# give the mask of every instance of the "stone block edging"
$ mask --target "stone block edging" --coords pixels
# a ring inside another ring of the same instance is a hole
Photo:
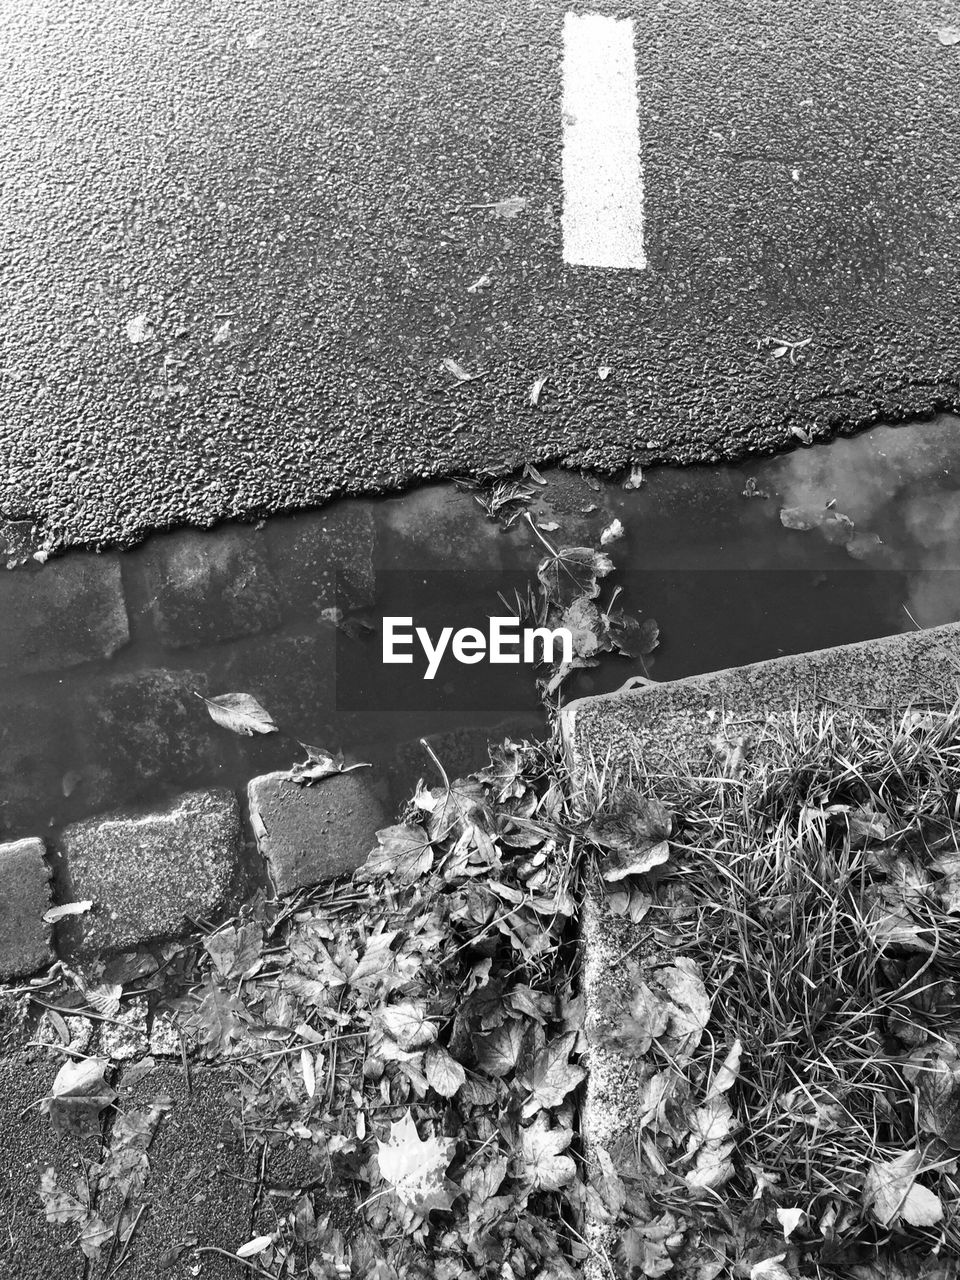
[[[259,850],[266,861],[277,892],[282,894],[351,872],[364,863],[369,852],[377,846],[376,831],[389,823],[379,792],[361,770],[332,775],[311,786],[295,784],[287,773],[275,772],[252,779],[248,786],[250,817]]]

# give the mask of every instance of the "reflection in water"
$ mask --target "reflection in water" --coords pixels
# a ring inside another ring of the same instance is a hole
[[[237,524],[209,532],[162,534],[121,557],[79,557],[72,568],[29,567],[13,594],[0,578],[0,838],[31,834],[109,808],[154,804],[190,787],[226,785],[241,792],[249,776],[290,765],[299,752],[295,738],[371,760],[395,804],[430,766],[418,738],[441,735],[437,751],[453,774],[482,764],[488,737],[539,732],[543,722],[528,672],[484,666],[450,670],[428,690],[411,668],[382,669],[376,624],[384,614],[403,614],[428,627],[478,625],[505,609],[498,596],[531,579],[543,549],[522,519],[507,530],[487,520],[472,496],[446,483],[379,500],[355,500],[253,526]],[[912,629],[960,619],[960,418],[944,417],[926,424],[891,427],[738,467],[650,471],[635,491],[555,469],[546,471],[532,512],[556,545],[597,544],[601,529],[619,517],[627,535],[611,546],[624,606],[660,622],[661,646],[648,662],[651,677],[662,680]],[[252,692],[292,736],[241,740],[215,728],[193,694]],[[76,648],[62,642],[72,628],[91,630],[90,600],[102,598],[129,620],[130,643],[72,665],[53,656]],[[643,667],[614,658],[569,683],[567,697],[616,688]],[[51,583],[70,574],[83,588],[70,612],[51,607]],[[36,620],[36,643],[17,646],[9,599]],[[332,621],[336,586],[351,626],[349,636]],[[780,521],[783,508],[800,510],[788,523]]]

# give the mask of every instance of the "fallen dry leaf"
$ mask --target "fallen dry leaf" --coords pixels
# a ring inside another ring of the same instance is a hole
[[[783,1231],[784,1239],[789,1239],[790,1235],[798,1228],[805,1216],[805,1211],[799,1207],[783,1207],[777,1206],[776,1215]]]
[[[496,216],[510,219],[514,218],[524,211],[529,202],[528,198],[513,196],[485,205],[473,206],[477,208],[487,209]]]
[[[762,1260],[753,1265],[750,1270],[750,1280],[795,1280],[790,1271],[783,1265],[787,1255],[783,1253]]]
[[[402,1050],[411,1051],[425,1047],[436,1039],[438,1030],[436,1023],[429,1019],[425,1002],[416,1000],[406,1000],[383,1008],[380,1012],[380,1021],[385,1031],[393,1038]]]
[[[696,1109],[691,1118],[691,1130],[687,1142],[686,1155],[696,1154],[695,1163],[685,1176],[685,1180],[690,1187],[715,1189],[726,1183],[735,1171],[731,1157],[735,1144],[730,1136],[734,1125],[734,1118],[731,1106],[727,1098],[717,1095],[703,1106]]]
[[[457,379],[458,382],[469,382],[476,379],[477,375],[471,374],[461,365],[456,361],[450,357],[445,357],[442,362],[442,366]]]
[[[904,1150],[892,1160],[871,1163],[864,1180],[863,1205],[884,1227],[893,1226],[901,1219],[913,1226],[932,1226],[943,1219],[943,1206],[938,1196],[931,1190],[915,1181],[923,1163],[920,1149]]]
[[[437,1093],[446,1098],[453,1098],[466,1080],[466,1074],[462,1065],[458,1062],[441,1046],[434,1044],[427,1049],[424,1062],[424,1073],[428,1083]]]
[[[345,764],[343,751],[339,750],[334,754],[322,748],[300,743],[307,756],[307,761],[295,763],[291,768],[291,780],[302,785],[309,785],[326,777],[359,769],[373,767],[367,762],[359,762],[349,765]]]
[[[954,1150],[960,1150],[960,1058],[955,1047],[947,1040],[941,1044],[916,1048],[903,1068],[904,1077],[916,1086],[919,1124],[924,1131],[935,1134]]]
[[[100,1131],[99,1113],[117,1098],[116,1090],[105,1080],[105,1073],[110,1067],[109,1060],[100,1056],[74,1061],[68,1061],[58,1071],[49,1094],[40,1107],[49,1116],[54,1130],[61,1134],[83,1134]]]
[[[411,1114],[408,1110],[399,1121],[392,1122],[390,1136],[386,1143],[378,1139],[378,1162],[381,1175],[392,1187],[399,1199],[418,1213],[425,1214],[432,1209],[448,1209],[452,1201],[451,1191],[456,1192],[457,1188],[446,1179],[445,1175],[453,1155],[456,1143],[451,1139],[421,1139]]]
[[[738,1038],[733,1043],[716,1075],[712,1081],[706,1096],[706,1100],[729,1090],[738,1078],[742,1053],[742,1041]]]
[[[600,536],[601,545],[606,546],[624,537],[626,531],[622,522],[616,517],[612,522],[603,529]]]
[[[196,694],[206,705],[211,718],[218,724],[242,736],[250,736],[277,732],[278,728],[270,715],[251,694],[240,693],[231,693],[211,698],[207,698],[200,694]]]
[[[680,1061],[685,1060],[699,1044],[709,1019],[712,1005],[701,977],[699,966],[689,957],[679,957],[674,965],[656,970],[650,980],[667,996],[670,1006],[670,1017],[667,1033],[662,1039],[666,1052],[673,1054]]]
[[[573,1140],[573,1130],[566,1128],[551,1129],[547,1113],[540,1111],[531,1125],[521,1131],[521,1148],[525,1176],[535,1189],[558,1192],[575,1178],[576,1169],[573,1159],[563,1153]]]
[[[93,908],[93,900],[82,900],[59,905],[51,908],[44,912],[42,918],[45,923],[52,924],[63,918],[84,914]]]
[[[390,874],[403,884],[410,884],[430,870],[434,860],[433,844],[427,832],[421,826],[410,824],[399,824],[380,830],[376,833],[379,847],[369,854],[366,862],[357,874],[359,879],[368,879]]]
[[[546,384],[549,380],[549,376],[543,376],[534,381],[529,392],[528,401],[532,407],[537,407],[542,393]]]
[[[249,1258],[259,1254],[273,1244],[275,1237],[271,1234],[256,1237],[247,1242],[236,1250],[236,1257],[243,1259]]]
[[[541,561],[537,571],[539,579],[550,601],[565,609],[581,595],[594,600],[600,593],[599,579],[612,572],[614,566],[610,556],[587,547],[563,548]]]
[[[543,1109],[559,1107],[569,1093],[586,1078],[587,1069],[568,1061],[578,1034],[571,1032],[546,1045],[536,1057],[531,1072],[531,1095],[524,1104],[522,1115],[526,1119]]]
[[[153,326],[147,314],[143,312],[127,321],[125,328],[126,335],[129,341],[134,344],[140,344],[149,340],[153,334]]]

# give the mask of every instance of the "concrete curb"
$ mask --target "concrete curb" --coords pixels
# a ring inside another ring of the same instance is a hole
[[[561,736],[576,791],[588,792],[594,769],[635,765],[649,778],[651,791],[656,792],[656,779],[679,766],[698,771],[749,745],[753,726],[800,711],[830,707],[839,719],[857,714],[881,720],[927,701],[953,702],[960,688],[960,623],[937,628],[809,653],[577,701],[565,708],[561,716]],[[636,1062],[599,1045],[598,1033],[609,1010],[626,1000],[623,957],[651,947],[645,927],[609,913],[602,893],[589,891],[581,922],[581,933],[589,1072],[581,1120],[586,1159],[595,1166],[598,1148],[614,1149],[620,1141],[635,1141],[641,1083]],[[588,1225],[589,1242],[600,1256],[615,1244],[610,1227],[596,1220]],[[585,1280],[606,1280],[608,1272],[594,1257],[585,1265]],[[757,741],[754,758],[762,758],[762,741]]]
[[[811,652],[579,700],[564,707],[560,719],[561,734],[573,779],[582,779],[590,761],[627,759],[631,756],[650,762],[660,760],[669,741],[671,755],[695,766],[712,758],[720,730],[727,734],[735,721],[763,720],[768,713],[786,713],[797,703],[831,703],[841,715],[845,705],[887,716],[891,709],[929,700],[951,700],[956,696],[960,665],[960,622],[936,628]]]

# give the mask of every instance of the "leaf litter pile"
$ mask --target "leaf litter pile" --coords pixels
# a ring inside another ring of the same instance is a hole
[[[563,783],[548,747],[506,742],[490,750],[491,764],[468,779],[417,790],[400,823],[378,832],[378,846],[351,882],[280,904],[257,898],[235,919],[186,946],[154,954],[154,1019],[173,1020],[193,1056],[231,1065],[246,1148],[308,1145],[312,1190],[289,1196],[286,1206],[264,1186],[264,1233],[237,1244],[236,1256],[261,1275],[276,1277],[574,1277],[570,1260],[582,1252],[574,1223],[580,1193],[568,1194],[577,1179],[574,1095],[586,1072],[578,1063],[584,1010],[576,986],[574,842]],[[52,1167],[44,1175],[40,1192],[49,1220],[72,1225],[83,1251],[110,1276],[134,1234],[147,1174],[149,1137],[170,1100],[161,1098],[147,1111],[114,1114],[107,1157],[87,1160],[75,1187],[58,1185]],[[106,1057],[67,1062],[44,1105],[58,1131],[92,1135],[117,1099]],[[76,985],[57,994],[44,985],[43,1001],[67,1014],[96,1012],[96,1002],[121,990],[69,972]],[[136,964],[138,994],[150,988],[149,955]]]
[[[70,1227],[94,1278],[109,1280],[124,1267],[150,1199],[149,1144],[172,1104],[162,1095],[134,1110],[117,1096],[113,1063],[72,1039],[78,1015],[114,1021],[136,997],[188,1061],[201,1059],[229,1073],[242,1142],[257,1169],[253,1234],[225,1256],[266,1280],[571,1280],[576,1276],[781,1279],[811,1275],[887,1280],[947,1278],[960,1251],[960,845],[960,710],[916,712],[897,725],[833,718],[762,725],[749,766],[740,746],[708,777],[694,777],[678,763],[656,777],[607,768],[574,797],[558,741],[494,745],[488,766],[466,779],[423,785],[353,878],[278,902],[259,895],[219,929],[73,972],[62,964],[21,992],[41,1007],[67,1058],[42,1106],[56,1132],[78,1136],[81,1174],[68,1184],[47,1168],[38,1191],[48,1219]],[[549,706],[569,674],[611,652],[642,657],[656,645],[658,628],[599,601],[609,555],[587,547],[556,549],[536,530],[548,553],[518,614],[575,632],[574,662],[555,666],[539,683]],[[619,988],[585,1014],[577,933],[585,885],[599,886],[611,913],[640,934],[617,965]],[[622,1091],[641,1098],[634,1121],[606,1147],[581,1139],[578,1111],[589,1062],[602,1053],[615,1062]],[[277,731],[267,711],[246,694],[204,700],[215,722],[240,735]],[[290,785],[317,785],[346,767],[341,755],[306,746],[307,760],[291,769]],[[157,1266],[201,1276],[207,1256],[226,1251],[183,1239]],[[270,1184],[271,1152],[305,1155],[309,1173],[296,1188]],[[149,1075],[149,1058],[123,1073]]]

